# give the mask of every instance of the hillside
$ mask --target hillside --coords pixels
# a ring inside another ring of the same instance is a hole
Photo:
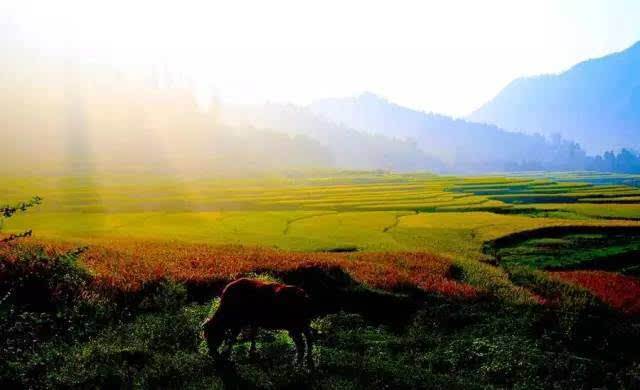
[[[507,129],[541,133],[548,135],[555,133],[574,140],[581,144],[590,153],[600,153],[608,150],[629,147],[636,149],[640,147],[640,56],[640,41],[631,47],[621,52],[583,62],[560,74],[516,79],[507,86],[494,98],[469,116],[469,120],[490,123]]]
[[[334,123],[321,116],[315,114],[308,109],[300,106],[280,104],[264,104],[241,106],[226,105],[221,110],[221,120],[230,126],[251,127],[263,129],[276,129],[292,137],[307,137],[319,143],[329,151],[332,160],[337,167],[344,169],[383,169],[404,172],[426,170],[441,171],[447,168],[441,161],[424,152],[414,141],[400,139],[399,135],[389,134],[372,134],[368,132],[355,130],[341,124]]]
[[[325,168],[405,171],[442,170],[443,164],[417,147],[415,143],[381,135],[374,135],[335,125],[303,108],[290,105],[228,106],[215,102],[207,109],[199,105],[190,86],[146,69],[136,72],[124,72],[114,67],[73,61],[37,57],[30,53],[10,52],[17,54],[0,64],[0,101],[3,107],[0,118],[4,128],[0,135],[0,173],[12,170],[55,174],[138,172],[178,175],[242,175],[274,171]]]
[[[389,137],[398,137],[414,141],[418,147],[426,153],[445,161],[451,169],[458,171],[503,171],[527,169],[566,169],[584,166],[586,155],[576,143],[560,139],[549,140],[542,136],[509,132],[495,126],[476,123],[432,113],[419,112],[393,103],[368,92],[356,97],[316,101],[309,107],[311,111],[334,122],[358,130]]]

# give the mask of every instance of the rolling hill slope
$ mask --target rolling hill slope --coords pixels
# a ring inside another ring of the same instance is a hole
[[[475,123],[438,114],[421,112],[397,105],[371,93],[365,93],[356,97],[336,99],[326,99],[315,102],[309,107],[311,111],[336,123],[361,131],[389,137],[398,137],[416,142],[417,146],[426,153],[444,161],[454,170],[475,172],[482,171],[503,171],[527,169],[574,169],[584,166],[586,155],[578,144],[558,138],[550,140],[540,135],[531,135],[506,131],[493,125]]]
[[[560,74],[516,79],[507,86],[494,98],[469,116],[469,120],[490,123],[507,129],[541,133],[547,135],[557,133],[578,142],[590,153],[601,153],[607,150],[629,147],[636,149],[640,148],[640,41],[631,47],[621,52],[583,62]]]

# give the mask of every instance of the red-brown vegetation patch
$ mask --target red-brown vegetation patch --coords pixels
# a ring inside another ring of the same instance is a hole
[[[637,278],[616,273],[601,271],[565,271],[561,272],[554,272],[555,275],[566,282],[574,284],[584,288],[588,290],[597,297],[614,308],[622,312],[633,315],[640,315],[640,280]]]
[[[112,288],[125,291],[135,291],[145,283],[163,278],[168,278],[181,282],[205,285],[213,281],[231,280],[244,274],[261,270],[280,272],[305,267],[331,268],[336,266],[345,271],[357,281],[372,287],[389,290],[411,287],[448,296],[470,298],[478,296],[477,289],[454,278],[452,264],[448,259],[424,252],[344,253],[306,252],[292,252],[263,247],[217,246],[176,242],[115,240],[107,243],[91,244],[82,257],[82,261],[92,272],[101,288]],[[49,250],[66,250],[72,248],[68,243],[38,242]]]

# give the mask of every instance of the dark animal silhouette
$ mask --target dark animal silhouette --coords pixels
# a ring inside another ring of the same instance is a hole
[[[202,325],[203,333],[211,355],[216,357],[219,346],[228,338],[227,356],[241,329],[249,327],[250,331],[251,346],[250,353],[255,353],[255,337],[259,327],[270,329],[284,329],[288,331],[296,346],[298,364],[302,363],[305,353],[305,344],[303,337],[306,341],[306,355],[308,364],[312,366],[312,338],[310,326],[311,315],[310,300],[305,291],[298,287],[246,278],[242,278],[228,284],[223,290],[219,307],[214,316],[204,321]]]

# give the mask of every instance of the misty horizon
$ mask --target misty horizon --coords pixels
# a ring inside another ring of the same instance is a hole
[[[199,94],[213,94],[231,103],[263,103],[267,101],[307,105],[318,99],[351,96],[371,91],[401,105],[421,111],[440,113],[455,117],[466,117],[494,97],[514,79],[543,74],[558,74],[583,61],[621,51],[640,39],[640,27],[635,23],[640,15],[640,5],[631,1],[578,3],[531,2],[509,5],[500,2],[432,4],[405,3],[403,7],[369,6],[366,15],[356,5],[308,4],[306,8],[287,1],[266,8],[250,3],[216,6],[193,3],[188,7],[169,2],[162,5],[140,1],[135,4],[114,3],[108,7],[64,1],[49,5],[10,1],[1,6],[0,33],[20,47],[28,47],[43,55],[61,56],[133,70],[152,65],[191,82]],[[229,24],[239,16],[245,24]]]
[[[640,6],[593,3],[581,7],[551,3],[522,3],[518,8],[490,2],[477,7],[478,19],[441,4],[411,5],[404,8],[371,7],[369,16],[359,19],[363,30],[345,29],[359,14],[358,7],[313,7],[317,15],[289,4],[291,17],[279,16],[270,9],[263,19],[230,5],[181,7],[174,5],[147,7],[139,4],[123,11],[122,5],[93,8],[65,2],[51,6],[30,6],[7,2],[0,34],[5,59],[2,63],[4,142],[5,169],[75,171],[139,169],[176,174],[227,174],[286,169],[338,169],[480,173],[495,172],[591,170],[640,173],[640,78],[636,70],[640,65],[640,27],[629,23]],[[222,16],[241,14],[254,24],[248,31],[227,23]],[[464,34],[437,20],[438,15],[459,16],[457,23],[469,22]],[[259,36],[257,27],[277,20],[284,24]],[[321,17],[337,18],[335,29],[323,29]],[[398,28],[387,33],[376,24],[383,20]],[[600,39],[584,40],[568,39],[577,32]],[[538,20],[547,23],[543,33],[529,27]],[[393,24],[392,15],[403,15],[404,25]],[[616,34],[601,34],[614,23]],[[299,34],[288,34],[290,25],[297,26]],[[500,33],[508,25],[512,34]],[[425,24],[420,15],[434,23]],[[575,30],[565,28],[571,22]]]

